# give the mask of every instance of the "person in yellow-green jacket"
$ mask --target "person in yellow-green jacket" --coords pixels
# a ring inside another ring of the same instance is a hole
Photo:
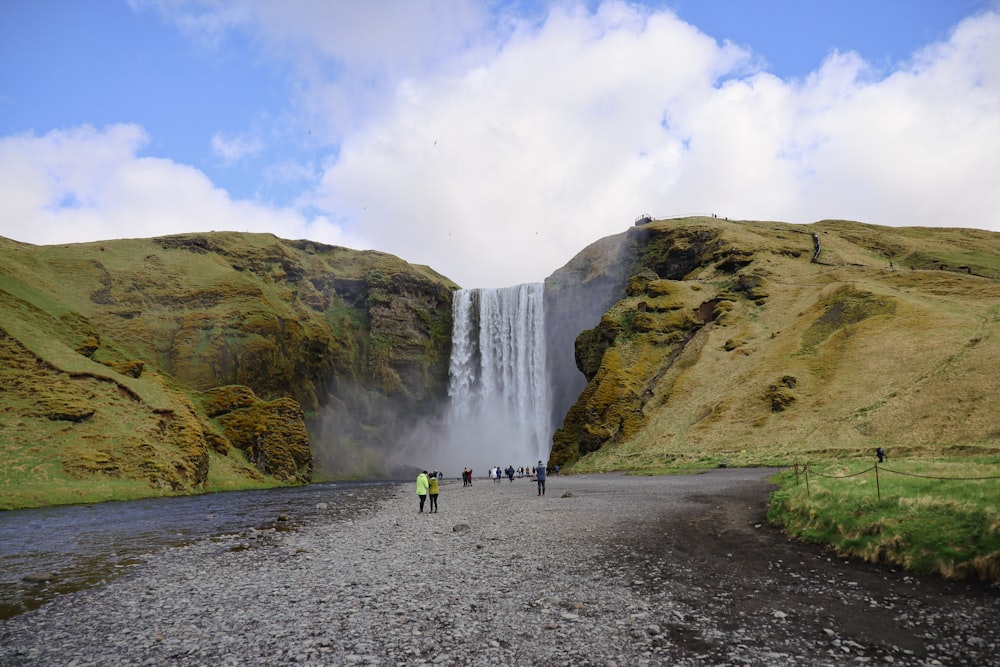
[[[417,476],[416,483],[416,492],[419,498],[419,512],[423,513],[429,486],[429,482],[426,469]]]
[[[429,479],[429,487],[430,507],[429,511],[432,513],[436,513],[438,509],[439,481],[439,472],[433,471]]]

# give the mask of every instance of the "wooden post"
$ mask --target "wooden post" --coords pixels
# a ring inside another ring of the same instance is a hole
[[[880,487],[879,475],[878,470],[878,465],[876,462],[875,467],[875,471],[877,491],[877,497],[879,501],[881,500]]]
[[[811,498],[811,495],[809,483],[808,464],[805,464],[804,468],[804,472],[807,490],[807,498]]]

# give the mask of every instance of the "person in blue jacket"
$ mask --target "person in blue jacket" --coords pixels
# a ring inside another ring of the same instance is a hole
[[[546,468],[542,461],[540,459],[535,469],[536,478],[538,489],[538,495],[541,496],[545,495],[545,490]]]

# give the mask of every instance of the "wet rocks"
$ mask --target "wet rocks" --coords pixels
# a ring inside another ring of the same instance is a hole
[[[0,623],[0,664],[155,665],[587,665],[852,664],[867,660],[898,665],[985,664],[997,654],[1000,596],[991,591],[926,594],[933,584],[880,571],[900,588],[876,591],[878,579],[861,577],[855,566],[791,546],[775,531],[756,529],[761,517],[738,514],[766,494],[765,472],[729,469],[683,478],[630,478],[622,476],[551,477],[549,497],[541,498],[526,479],[503,485],[443,483],[438,514],[417,513],[417,501],[407,483],[375,504],[332,502],[324,520],[292,530],[261,529],[199,542],[153,554],[131,573],[100,588],[63,596],[44,606]],[[738,552],[726,539],[742,544],[738,566],[724,554]],[[868,609],[871,599],[891,608]]]

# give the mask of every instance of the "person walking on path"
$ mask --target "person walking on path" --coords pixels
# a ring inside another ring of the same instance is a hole
[[[535,472],[538,490],[538,495],[541,496],[545,495],[545,488],[546,470],[545,466],[541,460],[539,460]]]
[[[438,508],[439,483],[439,479],[437,471],[434,471],[431,475],[429,481],[429,489],[428,487],[430,502],[429,513],[436,513]]]
[[[429,486],[429,482],[426,469],[417,476],[416,483],[416,490],[419,500],[419,513],[423,513]]]

